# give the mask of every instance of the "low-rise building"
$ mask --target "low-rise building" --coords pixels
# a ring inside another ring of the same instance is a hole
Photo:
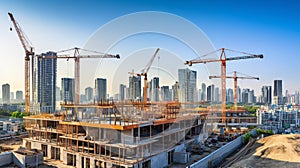
[[[22,122],[18,121],[4,121],[3,123],[3,127],[2,127],[4,131],[6,131],[10,133],[22,132]]]
[[[265,127],[268,127],[268,129],[282,129],[299,127],[300,125],[300,112],[298,108],[295,108],[289,105],[287,105],[283,107],[277,107],[269,108],[264,106],[257,110],[256,114],[257,116],[257,124],[259,124]]]

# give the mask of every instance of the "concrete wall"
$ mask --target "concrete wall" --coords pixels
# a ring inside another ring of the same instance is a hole
[[[13,160],[14,164],[15,164],[19,167],[24,168],[28,167],[35,166],[38,164],[39,165],[43,163],[43,155],[42,153],[32,156],[28,156],[20,154],[19,153],[13,152]]]
[[[4,166],[9,164],[13,162],[13,157],[12,152],[3,152],[5,153],[1,153],[0,156],[0,166]]]
[[[168,163],[167,152],[163,152],[157,155],[152,157],[151,160],[151,167],[164,167],[168,165]]]
[[[240,147],[242,146],[244,138],[245,135],[243,135],[239,137],[223,146],[217,150],[213,152],[209,155],[195,163],[189,166],[189,168],[202,168],[217,167],[221,162],[223,160],[235,151]],[[251,134],[256,136],[256,129],[255,129],[250,132]]]
[[[128,130],[122,131],[121,136],[121,143],[129,144],[133,144],[134,143],[133,130],[132,128],[132,130]]]

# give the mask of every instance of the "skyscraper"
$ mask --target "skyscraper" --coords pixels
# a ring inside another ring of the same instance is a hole
[[[119,91],[119,100],[125,100],[125,95],[126,85],[122,84],[120,84]]]
[[[171,99],[171,95],[170,97],[171,94],[170,93],[169,86],[162,86],[161,89],[161,93],[162,97],[161,95],[163,101],[170,101]]]
[[[216,102],[220,102],[220,91],[218,87],[215,87],[215,97],[214,101]]]
[[[229,88],[228,90],[227,88],[226,101],[226,102],[233,103],[234,101],[233,89]]]
[[[95,91],[96,101],[102,101],[106,100],[107,96],[107,80],[104,78],[97,78],[95,81]]]
[[[237,94],[237,102],[240,103],[242,102],[242,98],[241,89],[238,85]]]
[[[255,101],[254,90],[247,89],[243,89],[242,96],[242,102],[245,103],[254,103]]]
[[[21,101],[23,100],[23,92],[21,91],[16,91],[16,100]]]
[[[2,87],[2,100],[3,104],[10,104],[10,85],[8,84],[3,84]]]
[[[56,87],[56,101],[60,101],[61,99],[61,92],[60,87]]]
[[[10,92],[10,100],[13,100],[14,98],[14,92]]]
[[[57,59],[55,58],[48,58],[51,57],[56,56],[56,53],[51,51],[46,53],[41,53],[43,54],[36,56],[40,58],[37,62],[37,78],[34,80],[37,80],[37,92],[38,102],[40,105],[40,111],[43,112],[48,112],[52,113],[55,112],[56,106],[56,87],[57,67]],[[35,81],[32,82],[35,83]]]
[[[283,100],[281,99],[283,99],[282,90],[282,80],[274,80],[274,91],[273,96],[274,100],[274,104],[278,105],[282,105],[283,104]]]
[[[150,88],[148,85],[149,89],[150,99],[152,101],[159,101],[159,79],[158,77],[154,77],[151,81],[150,84]]]
[[[61,81],[61,89],[62,87],[61,93],[61,97],[63,102],[67,103],[68,102],[72,102],[73,104],[74,100],[75,92],[74,78],[62,78]]]
[[[272,87],[270,86],[263,86],[262,89],[262,103],[270,105],[272,102]]]
[[[196,85],[197,77],[197,72],[187,68],[185,69],[178,69],[178,71],[179,87],[181,92],[180,101],[185,102],[195,102],[197,98],[197,89]]]
[[[200,100],[202,101],[206,101],[206,89],[207,91],[206,84],[204,83],[202,83],[201,87],[202,89],[201,90],[202,92],[201,93]]]
[[[171,98],[172,96],[172,101],[179,101],[179,83],[176,81],[174,85],[172,85],[172,95]]]
[[[130,99],[141,99],[141,76],[130,76],[129,79],[129,94]]]
[[[213,84],[211,86],[210,84],[207,88],[207,101],[212,102],[210,103],[215,102],[215,96],[214,98],[215,94],[214,91],[215,93],[215,88]]]
[[[93,88],[92,87],[89,87],[85,88],[85,95],[87,102],[89,102],[93,101],[94,96],[93,95]]]

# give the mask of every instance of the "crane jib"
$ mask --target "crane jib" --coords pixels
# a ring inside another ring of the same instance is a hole
[[[229,60],[235,60],[244,59],[259,58],[263,58],[263,55],[261,54],[257,55],[244,56],[234,57],[226,58],[227,62]]]

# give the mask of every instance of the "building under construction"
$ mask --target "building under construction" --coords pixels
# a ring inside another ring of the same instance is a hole
[[[45,157],[52,159],[61,160],[64,164],[77,167],[163,167],[172,164],[175,157],[179,160],[188,160],[189,155],[185,151],[185,146],[195,140],[200,140],[200,135],[206,114],[201,114],[194,110],[185,109],[180,103],[176,102],[155,103],[133,102],[126,101],[120,102],[108,102],[101,102],[95,105],[84,105],[74,106],[74,104],[64,104],[65,111],[61,114],[43,114],[25,117],[25,122],[29,137],[23,140],[24,146],[28,148],[34,148],[42,150]],[[74,109],[76,109],[76,116]]]

